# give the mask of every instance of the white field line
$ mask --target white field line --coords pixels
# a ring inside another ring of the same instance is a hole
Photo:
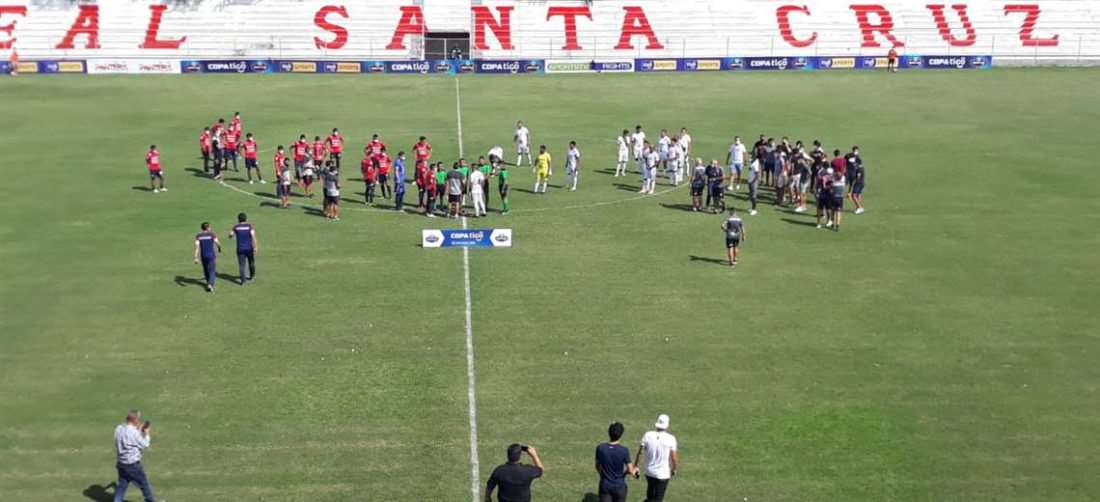
[[[465,340],[467,367],[467,386],[470,451],[471,492],[472,502],[480,502],[480,472],[478,446],[475,361],[472,325],[472,302],[470,280],[469,249],[463,246],[463,270],[465,305]],[[455,77],[456,97],[456,109],[458,144],[460,157],[464,156],[461,107],[461,99],[459,79]],[[467,219],[463,216],[462,221],[463,230],[467,228]]]

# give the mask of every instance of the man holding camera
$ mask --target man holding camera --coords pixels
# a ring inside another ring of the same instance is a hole
[[[141,462],[144,450],[150,446],[151,422],[146,421],[142,423],[140,410],[132,410],[127,414],[125,423],[118,425],[115,430],[115,444],[117,456],[116,468],[118,473],[118,479],[114,498],[114,502],[123,502],[130,483],[135,483],[140,489],[146,502],[155,502],[154,493],[145,473]]]
[[[492,502],[493,491],[499,487],[497,502],[531,502],[530,487],[533,480],[543,476],[543,465],[535,448],[526,445],[512,444],[507,448],[507,458],[508,462],[495,468],[488,481],[485,496],[485,502]],[[531,458],[534,465],[521,464],[520,460],[523,453],[527,453]]]

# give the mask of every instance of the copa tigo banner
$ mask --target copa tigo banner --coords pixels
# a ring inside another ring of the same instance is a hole
[[[880,69],[888,67],[887,57],[869,56],[841,57],[822,56],[806,57],[781,57],[774,57],[677,58],[657,59],[635,59],[633,71],[646,73],[655,72],[753,71],[826,70],[841,69]],[[972,56],[939,56],[907,55],[898,58],[898,68],[903,69],[983,69],[992,67],[993,57],[988,55]]]
[[[267,73],[271,71],[271,62],[268,60],[185,60],[181,62],[181,71],[184,73]]]
[[[512,247],[512,229],[450,229],[436,230],[422,230],[422,248],[447,248],[454,247],[477,248],[507,248]]]

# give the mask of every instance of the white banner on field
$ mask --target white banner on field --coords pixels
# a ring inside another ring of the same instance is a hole
[[[545,63],[545,73],[589,73],[593,72],[591,60],[547,60]]]
[[[87,63],[87,73],[92,74],[179,74],[181,70],[181,64],[179,60],[154,59],[90,59]]]

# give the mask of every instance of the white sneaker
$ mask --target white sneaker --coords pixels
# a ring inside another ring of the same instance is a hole
[[[831,221],[828,221],[826,225],[826,227],[830,228],[835,224]]]
[[[267,182],[264,180],[260,180],[261,185],[262,184],[266,184]]]
[[[741,188],[741,185],[739,184],[737,185],[736,186],[736,190],[738,190],[738,192]]]
[[[158,193],[161,191],[158,189],[153,189],[153,193]]]
[[[250,185],[255,183],[254,182],[253,180],[249,180],[249,183]]]
[[[857,208],[855,212],[855,214],[863,214],[864,212],[864,208]]]
[[[166,192],[167,190],[167,188],[162,188],[160,189],[162,192]]]
[[[822,225],[818,224],[816,226],[817,229],[821,229],[823,228]]]
[[[757,215],[758,213],[758,211],[756,210],[750,210],[750,215],[753,216]]]

